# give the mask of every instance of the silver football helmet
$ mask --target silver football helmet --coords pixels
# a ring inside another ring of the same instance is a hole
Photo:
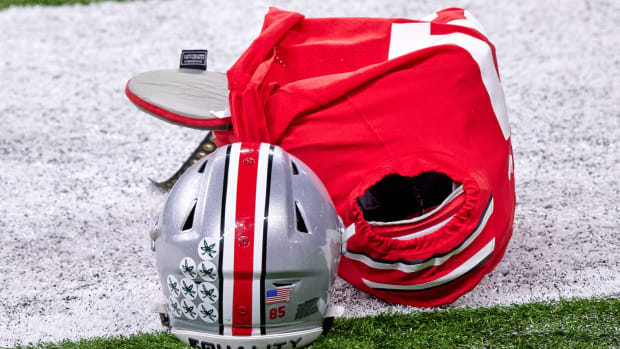
[[[263,143],[234,143],[218,150],[194,164],[179,180],[170,193],[162,213],[151,233],[167,311],[161,316],[179,339],[195,347],[210,348],[224,347],[269,348],[296,348],[309,344],[331,325],[330,291],[338,266],[343,225],[326,190],[316,175],[302,162],[279,147]]]

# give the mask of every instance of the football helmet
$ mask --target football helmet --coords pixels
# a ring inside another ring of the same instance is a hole
[[[330,289],[334,281],[340,256],[343,225],[326,190],[318,178],[306,165],[279,147],[263,143],[234,143],[221,148],[197,162],[180,178],[171,191],[161,214],[151,232],[157,265],[167,306],[163,319],[167,321],[174,335],[194,347],[296,348],[309,344],[330,326],[335,307],[330,306]]]

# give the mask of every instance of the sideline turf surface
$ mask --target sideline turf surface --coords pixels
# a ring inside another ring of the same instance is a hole
[[[468,308],[440,310],[407,314],[394,313],[362,318],[336,319],[333,330],[326,336],[322,337],[310,347],[315,348],[484,348],[620,348],[620,299],[576,299],[549,303],[544,302],[510,306],[497,306],[489,308]],[[15,347],[22,349],[29,348],[78,349],[111,348],[189,348],[167,333],[139,334],[129,337],[88,339],[75,342],[65,341],[56,344],[46,343]]]
[[[412,314],[390,314],[354,319],[337,319],[331,332],[314,343],[313,348],[439,348],[472,347],[513,348],[620,348],[620,299],[581,299],[548,303],[536,303],[513,306],[500,306],[474,309],[468,308],[440,310],[429,312],[416,312]],[[77,341],[66,340],[59,343],[42,343],[20,346],[14,348],[86,348],[188,348],[167,332],[166,333],[138,334],[128,337],[97,338]],[[0,10],[10,6],[84,4],[103,0],[0,0]]]
[[[70,4],[86,4],[94,2],[108,1],[110,0],[0,0],[0,9],[6,8],[10,6],[30,6],[35,5],[56,6]],[[112,0],[115,1],[122,2],[128,0]]]

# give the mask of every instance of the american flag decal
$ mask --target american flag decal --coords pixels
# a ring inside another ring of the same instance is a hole
[[[292,286],[288,286],[284,287],[280,287],[273,290],[267,290],[265,300],[266,304],[271,304],[284,302],[288,302],[290,299],[290,290]]]

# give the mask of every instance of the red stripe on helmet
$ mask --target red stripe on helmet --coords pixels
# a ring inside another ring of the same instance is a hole
[[[238,174],[236,209],[234,258],[234,280],[232,326],[232,335],[239,336],[248,336],[252,334],[252,291],[252,283],[254,272],[254,263],[253,259],[255,210],[258,162],[260,143],[242,143],[240,152]]]

